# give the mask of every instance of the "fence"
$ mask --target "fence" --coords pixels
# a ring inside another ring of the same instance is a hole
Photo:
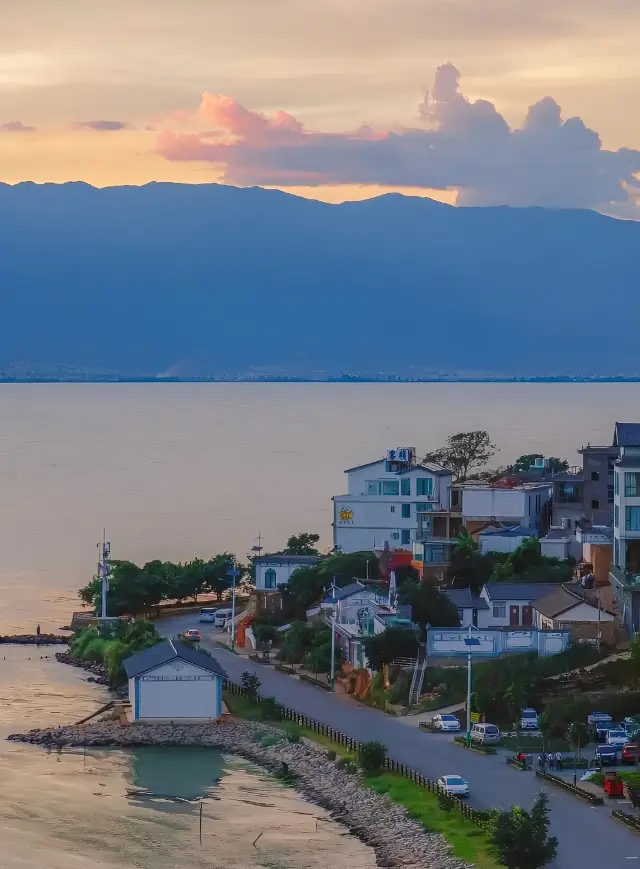
[[[309,729],[345,747],[350,751],[357,752],[361,746],[360,742],[335,729],[291,709],[278,704],[279,708],[280,720],[290,721]],[[385,768],[395,774],[403,777],[437,795],[446,795],[442,788],[434,781],[425,777],[406,765],[402,764],[387,756],[385,763]],[[461,800],[455,799],[453,805],[463,817],[481,826],[485,824],[487,819],[486,812],[482,812],[472,808]],[[266,699],[258,695],[254,697],[236,683],[226,680],[225,687],[230,693],[253,699],[259,704]]]

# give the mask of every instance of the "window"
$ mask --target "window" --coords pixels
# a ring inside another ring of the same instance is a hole
[[[394,532],[391,534],[391,538],[394,540],[398,540],[400,535],[399,534],[398,532]]]
[[[411,481],[409,477],[401,478],[401,495],[406,496],[411,496]]]
[[[433,545],[425,547],[425,561],[433,563],[442,563],[447,561],[446,553],[444,545]]]
[[[614,475],[614,489],[615,495],[619,495],[619,473],[617,470]]]
[[[401,533],[401,542],[404,546],[410,544],[411,540],[411,533],[409,529],[403,529]]]
[[[599,481],[600,477],[600,475],[598,471],[592,471],[591,474],[591,480],[594,481]]]
[[[614,502],[614,486],[615,485],[611,484],[607,486],[607,500],[610,505]]]
[[[619,568],[620,567],[619,550],[619,543],[618,539],[614,539],[614,565]]]
[[[504,603],[493,604],[493,618],[496,619],[506,618],[506,604]]]
[[[598,510],[600,507],[600,501],[597,499],[592,499],[591,502],[591,509]]]
[[[390,508],[390,512],[393,513],[395,512],[395,506],[392,505]]]
[[[431,498],[433,494],[433,478],[418,478],[416,481],[417,487],[416,491],[416,495]]]
[[[608,458],[607,461],[607,468],[608,474],[613,474],[615,469],[614,465],[616,460],[615,458]]]
[[[264,580],[265,578],[265,589],[276,589],[276,572],[273,568],[266,569]]]
[[[582,499],[582,485],[565,482],[557,483],[556,500],[561,503],[580,503]]]
[[[617,528],[619,525],[619,506],[615,504],[614,509],[614,526]]]
[[[625,526],[627,531],[640,531],[640,507],[625,507]]]
[[[417,502],[416,505],[416,512],[420,513],[423,512],[432,512],[435,505],[429,502]]]
[[[382,495],[393,495],[397,496],[399,493],[399,481],[382,481]]]
[[[625,497],[636,497],[640,496],[640,473],[632,472],[626,472],[624,476],[625,490]]]
[[[401,507],[401,514],[403,519],[407,519],[411,517],[411,505],[407,503],[408,504],[402,504]]]

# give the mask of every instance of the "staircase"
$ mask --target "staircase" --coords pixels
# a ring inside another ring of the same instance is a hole
[[[418,705],[421,693],[424,676],[426,670],[427,662],[426,645],[421,643],[418,647],[418,655],[415,661],[415,665],[409,695],[409,707],[411,708]]]

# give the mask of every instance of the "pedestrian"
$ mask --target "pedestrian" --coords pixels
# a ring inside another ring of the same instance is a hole
[[[562,754],[559,750],[556,754],[556,766],[558,771],[560,772],[562,771],[563,763],[563,758]]]
[[[550,751],[547,758],[549,766],[550,771],[554,769],[554,760],[555,760],[554,756]]]
[[[538,759],[538,763],[540,771],[543,772],[545,771],[545,767],[546,755],[542,754],[541,754]]]
[[[39,623],[36,628],[36,636],[39,638],[41,635],[41,628]]]

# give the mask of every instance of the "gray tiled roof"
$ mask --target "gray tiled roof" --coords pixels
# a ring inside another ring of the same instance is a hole
[[[640,447],[640,423],[628,423],[616,422],[614,433],[614,446],[623,447]]]
[[[491,600],[496,601],[516,600],[519,601],[534,601],[540,599],[562,586],[557,583],[494,582],[492,583],[487,583],[485,587]]]
[[[165,664],[173,660],[182,660],[227,679],[227,674],[215,659],[193,648],[189,645],[173,640],[164,640],[156,645],[130,656],[123,661],[123,666],[126,674],[129,679],[142,674]]]
[[[536,530],[531,528],[526,528],[522,526],[517,525],[513,526],[493,529],[488,529],[480,532],[480,535],[485,536],[492,535],[506,537],[533,537],[537,536]]]
[[[254,563],[263,563],[290,564],[294,563],[304,565],[315,566],[322,558],[322,556],[308,555],[285,555],[276,553],[271,555],[267,554],[259,556],[254,559]]]
[[[362,582],[356,581],[358,582],[351,583],[341,588],[337,588],[335,594],[332,594],[331,589],[328,590],[325,599],[334,599],[339,601],[366,590],[376,591],[369,586],[365,586]]]
[[[484,598],[478,597],[473,597],[469,588],[455,589],[445,590],[444,593],[449,600],[459,609],[471,608],[475,610],[487,610],[489,607]]]

